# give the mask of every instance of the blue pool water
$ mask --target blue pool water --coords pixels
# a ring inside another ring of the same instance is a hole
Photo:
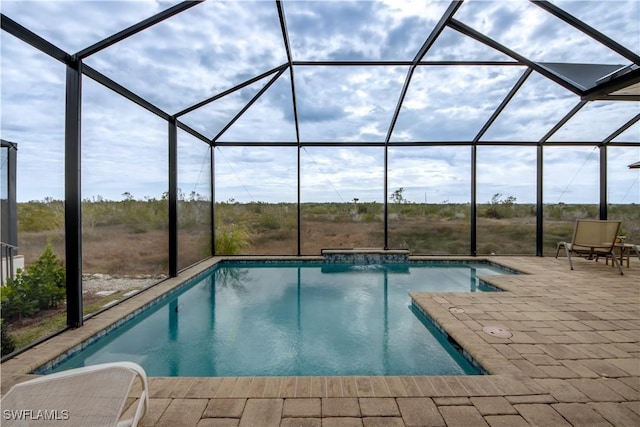
[[[221,263],[196,282],[190,284],[62,362],[53,371],[112,361],[130,360],[139,363],[150,376],[275,376],[354,375],[459,375],[479,373],[424,316],[411,306],[409,291],[448,292],[479,292],[496,290],[479,281],[476,276],[508,273],[488,264],[417,263],[373,265],[351,265],[312,263],[242,263]]]

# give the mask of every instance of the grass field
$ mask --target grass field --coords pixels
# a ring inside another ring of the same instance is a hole
[[[168,272],[168,212],[166,200],[129,200],[118,202],[101,200],[84,203],[82,245],[83,273],[125,276],[162,275]],[[297,209],[296,204],[238,203],[216,203],[215,208],[216,253],[221,254],[262,255],[296,255],[298,242]],[[469,255],[471,250],[470,240],[471,210],[469,204],[441,204],[389,203],[388,210],[389,247],[408,249],[415,255]],[[302,255],[319,255],[322,248],[384,247],[384,218],[382,203],[303,203],[300,210],[300,231],[301,251]],[[536,205],[511,203],[508,199],[477,206],[477,254],[482,255],[536,255]],[[64,264],[64,210],[62,201],[41,201],[18,204],[19,251],[28,266],[39,257],[47,244],[51,243],[57,256]],[[211,255],[211,207],[205,200],[179,201],[178,208],[179,233],[178,238],[179,268],[185,268]],[[557,241],[570,239],[575,218],[598,218],[598,205],[544,205],[544,256],[554,256]],[[56,310],[42,311],[38,316],[4,323],[20,348],[63,327],[65,323],[64,305]],[[609,218],[623,220],[623,231],[629,242],[640,242],[640,209],[632,204],[609,206]],[[83,297],[84,313],[89,314],[98,310],[105,304],[122,296],[124,291],[108,296],[85,293]]]
[[[167,202],[158,200],[144,201],[127,200],[119,202],[101,201],[83,203],[83,272],[90,273],[133,275],[167,273],[168,260],[168,221]],[[297,253],[297,210],[295,204],[239,203],[216,203],[216,253],[255,255],[293,255]],[[390,203],[389,208],[389,247],[408,249],[414,254],[437,255],[470,255],[470,205],[464,204]],[[323,248],[348,247],[384,247],[383,205],[378,203],[303,203],[300,210],[301,250],[302,255],[318,255]],[[477,254],[535,255],[536,207],[530,204],[491,203],[477,205]],[[18,208],[19,228],[19,252],[24,256],[27,265],[38,257],[47,243],[51,243],[60,259],[64,260],[64,213],[61,201],[20,203]],[[179,205],[179,267],[184,268],[206,257],[211,253],[210,208],[206,201],[181,201]],[[598,205],[544,205],[544,254],[553,255],[558,241],[569,239],[576,218],[598,218]],[[640,241],[640,210],[637,205],[610,205],[609,218],[623,220],[623,232],[630,241]]]

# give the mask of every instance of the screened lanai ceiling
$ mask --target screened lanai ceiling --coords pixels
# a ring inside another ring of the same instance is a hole
[[[579,1],[532,2],[528,1],[222,1],[186,2],[130,1],[68,1],[16,2],[2,0],[3,28],[10,33],[15,26],[24,27],[68,54],[76,54],[84,61],[84,75],[126,96],[159,115],[177,117],[181,129],[209,143],[307,144],[346,143],[378,144],[527,142],[532,143],[610,142],[640,144],[640,58],[638,54],[640,3],[634,0],[609,2]],[[19,42],[4,37],[2,49],[4,61]]]

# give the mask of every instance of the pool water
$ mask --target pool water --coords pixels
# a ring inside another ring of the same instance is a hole
[[[496,290],[479,281],[476,276],[508,273],[488,264],[444,264],[422,263],[367,265],[353,265],[310,263],[241,263],[221,263],[203,277],[73,355],[57,366],[51,372],[93,364],[125,360],[137,362],[152,376],[301,376],[360,375],[466,375],[479,373],[411,303],[408,292],[479,292]]]

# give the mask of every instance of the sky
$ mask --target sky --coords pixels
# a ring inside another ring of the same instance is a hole
[[[399,187],[409,202],[468,203],[471,195],[471,147],[446,143],[472,140],[525,71],[522,66],[417,66],[389,141],[399,142],[439,141],[442,145],[389,147],[389,195],[384,195],[384,148],[356,146],[364,142],[384,142],[409,68],[405,66],[298,66],[292,68],[301,142],[350,142],[356,147],[304,147],[300,152],[302,202],[381,202]],[[207,1],[84,59],[85,63],[172,115],[287,62],[275,1]],[[1,138],[18,144],[18,201],[64,199],[64,128],[65,66],[3,31],[0,36]],[[361,61],[412,60],[450,3],[446,1],[377,0],[373,1],[282,1],[293,61]],[[121,200],[127,192],[137,199],[158,198],[168,189],[167,122],[86,77],[82,84],[82,198]],[[214,150],[217,201],[296,202],[298,153],[296,147],[223,146],[227,143],[296,142],[290,72],[286,70],[217,140],[222,145]],[[475,1],[465,1],[453,17],[533,61],[626,65],[630,62],[527,1]],[[2,13],[71,54],[178,3],[162,1],[13,1],[1,0]],[[579,97],[534,71],[480,141],[537,141],[579,102]],[[536,202],[536,154],[535,146],[479,146],[476,183],[478,202],[487,202],[497,193],[524,203]],[[592,146],[560,146],[544,148],[544,197],[546,203],[599,203],[599,151]],[[640,40],[640,0],[610,2],[558,1],[552,2],[638,54]],[[640,102],[596,102],[588,103],[550,139],[556,142],[600,142],[640,112]],[[613,140],[636,145],[609,148],[609,203],[640,203],[640,172],[625,166],[640,159],[640,121]],[[272,75],[180,117],[184,123],[212,140],[271,79]],[[185,195],[198,194],[208,198],[210,153],[208,145],[181,130],[178,134],[178,186]],[[511,58],[447,27],[423,59],[427,61],[481,60],[504,61]]]

